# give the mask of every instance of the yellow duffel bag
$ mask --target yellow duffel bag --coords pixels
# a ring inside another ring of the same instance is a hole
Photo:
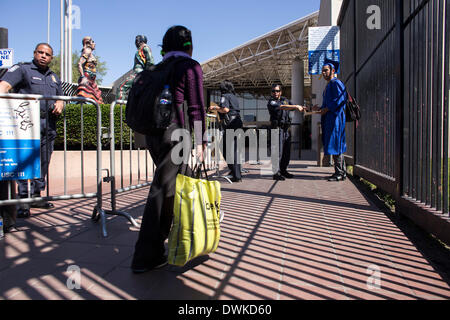
[[[168,263],[172,265],[183,266],[189,261],[197,257],[209,254],[215,252],[218,246],[220,237],[220,204],[221,198],[220,183],[217,181],[212,181],[205,179],[198,179],[180,174],[178,174],[176,180],[176,188],[174,204],[174,214],[172,227],[169,234],[168,244],[169,246]]]

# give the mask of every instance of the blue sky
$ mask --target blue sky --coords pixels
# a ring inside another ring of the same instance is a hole
[[[73,50],[80,51],[82,38],[87,35],[92,36],[96,43],[95,54],[107,63],[108,71],[103,81],[103,85],[109,85],[133,66],[133,58],[135,51],[134,39],[137,34],[143,34],[147,36],[156,62],[161,61],[160,46],[164,33],[170,26],[178,24],[185,26],[192,30],[194,51],[193,56],[200,63],[264,34],[314,12],[319,10],[321,0],[286,0],[280,1],[258,0],[229,0],[225,1],[209,0],[174,1],[170,0],[159,1],[133,0],[124,1],[117,0],[73,0],[73,4],[81,8],[81,30],[73,30]],[[9,29],[9,47],[15,50],[14,62],[31,61],[35,44],[47,41],[47,0],[0,0],[1,15],[0,26]],[[58,55],[60,49],[60,0],[51,0],[51,24],[50,43]]]

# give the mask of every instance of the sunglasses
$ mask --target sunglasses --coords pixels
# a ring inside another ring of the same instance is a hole
[[[273,93],[277,92],[281,92],[281,90],[272,90]]]

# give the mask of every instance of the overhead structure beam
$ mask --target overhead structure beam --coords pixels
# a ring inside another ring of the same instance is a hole
[[[222,80],[228,79],[233,80],[237,88],[260,88],[267,87],[275,83],[280,83],[289,86],[292,82],[292,65],[296,56],[304,60],[308,58],[308,28],[317,26],[318,20],[318,11],[248,42],[240,46],[202,63],[202,67],[204,75],[204,86],[207,88],[217,88]],[[305,69],[305,85],[310,85],[311,80],[306,69]]]

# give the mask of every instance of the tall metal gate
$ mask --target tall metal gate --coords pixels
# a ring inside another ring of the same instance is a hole
[[[422,224],[434,224],[438,219],[449,217],[449,57],[450,32],[449,28],[450,0],[344,0],[338,24],[341,28],[341,78],[362,106],[362,118],[357,125],[353,124],[346,129],[349,146],[348,158],[354,166],[354,174],[370,181],[396,197],[398,209]],[[379,28],[372,22],[379,17]],[[441,234],[442,238],[450,239],[450,234]],[[424,222],[424,217],[432,219]]]

